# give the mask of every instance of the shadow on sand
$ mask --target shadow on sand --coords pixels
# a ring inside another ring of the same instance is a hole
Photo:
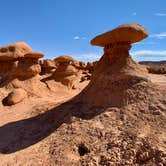
[[[102,113],[99,111],[103,110],[103,109],[95,107],[90,107],[82,103],[78,102],[77,98],[79,95],[69,101],[58,106],[42,114],[37,115],[37,116],[22,120],[5,124],[4,126],[0,127],[0,153],[7,154],[8,154],[21,150],[30,146],[40,141],[48,136],[58,128],[64,123],[71,123],[71,122],[70,118],[73,116],[78,117],[84,119],[90,119],[100,113]],[[92,110],[90,111],[85,111],[87,110]]]

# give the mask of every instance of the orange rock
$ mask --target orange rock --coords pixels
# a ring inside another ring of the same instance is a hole
[[[45,68],[56,68],[55,62],[53,60],[49,59],[44,59],[42,62],[41,66]]]
[[[25,54],[32,51],[32,50],[26,43],[22,42],[16,42],[18,43],[14,43],[3,47],[0,47],[0,61],[12,61],[16,60],[21,57],[24,57]]]
[[[35,59],[43,58],[44,56],[44,54],[40,52],[29,52],[23,56],[26,58],[30,58]]]
[[[56,70],[53,74],[53,76],[55,80],[56,81],[61,82],[63,84],[69,86],[67,87],[72,87],[72,85],[71,85],[74,81],[72,80],[76,79],[76,75],[78,71],[71,63],[75,60],[72,57],[68,56],[61,56],[59,57],[58,57],[54,60],[57,65],[58,65]]]
[[[113,46],[110,44],[115,43],[128,43],[130,44],[135,43],[140,41],[148,36],[146,29],[142,26],[138,24],[134,23],[132,24],[124,24],[112,30],[95,37],[91,42],[92,45],[95,45],[105,47],[109,47]]]
[[[82,100],[88,103],[92,103],[99,106],[115,106],[119,107],[124,106],[132,102],[136,102],[139,98],[133,96],[134,99],[131,99],[133,94],[139,93],[137,92],[132,92],[137,90],[137,86],[141,82],[145,89],[146,89],[148,85],[146,85],[148,72],[145,68],[133,61],[129,53],[131,47],[131,43],[136,42],[146,37],[147,33],[143,27],[137,24],[125,24],[111,31],[98,36],[94,38],[91,42],[94,45],[104,46],[104,54],[98,62],[92,75],[91,80],[88,86],[87,86],[82,94]],[[109,48],[107,43],[112,43]],[[131,88],[135,86],[135,89],[131,89]],[[142,95],[146,95],[143,91]],[[90,67],[93,64],[89,64]]]
[[[23,89],[19,88],[12,91],[12,92],[8,94],[7,99],[7,104],[9,105],[13,105],[18,103],[25,99],[27,96],[27,92]]]
[[[54,59],[55,62],[58,63],[69,63],[74,61],[74,60],[71,56],[65,55],[64,56],[60,56]]]
[[[5,79],[22,78],[32,77],[33,76],[41,72],[41,68],[38,62],[38,58],[44,57],[42,53],[34,52],[33,51],[26,43],[22,42],[17,42],[0,48],[0,76],[5,77]]]

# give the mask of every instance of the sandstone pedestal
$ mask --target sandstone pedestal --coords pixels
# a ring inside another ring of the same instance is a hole
[[[98,36],[91,41],[92,44],[97,45],[104,47],[104,54],[99,61],[92,76],[91,81],[87,87],[80,96],[83,102],[88,103],[92,105],[105,106],[117,106],[119,107],[134,103],[139,100],[141,101],[148,100],[147,97],[148,93],[146,92],[150,84],[146,78],[147,72],[146,68],[133,61],[129,53],[130,48],[132,43],[137,42],[141,40],[147,36],[146,30],[141,26],[137,24],[127,24],[118,27],[111,31]]]

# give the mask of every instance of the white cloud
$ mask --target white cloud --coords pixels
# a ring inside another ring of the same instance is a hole
[[[150,37],[154,37],[160,39],[162,39],[166,37],[166,32],[161,32],[163,33],[155,34],[150,35]]]
[[[166,50],[141,50],[137,51],[131,51],[131,53],[130,53],[132,56],[134,60],[139,61],[151,60],[154,61],[162,60],[166,60]],[[99,51],[99,52],[94,53],[90,53],[76,54],[71,54],[74,59],[85,62],[92,62],[98,60],[102,57],[103,53]]]
[[[160,50],[158,51],[154,50],[156,51],[150,50],[138,50],[140,51],[136,51],[132,53],[134,56],[147,55],[153,55],[151,56],[156,55],[166,56],[166,50]]]
[[[72,39],[77,40],[81,39],[80,38],[79,36],[76,36]]]
[[[138,42],[133,44],[137,45],[152,45],[156,43],[154,42]]]
[[[79,54],[71,55],[77,60],[83,61],[87,62],[99,60],[99,58],[103,55],[99,53],[88,53],[86,54]]]
[[[131,52],[131,54],[136,61],[149,60],[166,60],[166,50],[141,50],[137,51]]]
[[[138,14],[135,12],[133,12],[132,15],[135,16]]]
[[[84,37],[76,36],[72,39],[77,40],[84,40],[88,38],[86,37]]]
[[[157,16],[163,17],[166,16],[166,13],[155,13],[156,17]]]

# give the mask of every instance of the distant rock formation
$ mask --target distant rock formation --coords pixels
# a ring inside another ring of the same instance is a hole
[[[39,64],[38,59],[43,57],[43,55],[42,53],[34,52],[33,51],[26,43],[22,42],[17,42],[19,43],[14,43],[0,48],[0,75],[2,78],[2,80],[5,79],[21,78],[22,79],[32,77],[37,74],[41,72],[41,68]]]
[[[162,75],[166,74],[166,61],[143,61],[139,62],[141,65],[145,65],[149,73],[156,74],[164,74]]]
[[[42,74],[53,73],[56,69],[57,67],[54,60],[48,59],[43,59],[45,60],[40,60],[41,70],[41,74],[44,75]]]
[[[53,74],[53,76],[55,80],[55,81],[60,82],[65,85],[66,85],[71,88],[72,88],[77,77],[77,73],[78,71],[72,64],[72,63],[74,60],[72,57],[68,56],[60,56],[58,57],[54,60],[57,65],[57,69],[56,70]]]
[[[18,42],[2,47],[0,47],[0,82],[1,94],[0,99],[6,102],[2,104],[12,105],[22,101],[26,93],[28,92],[35,95],[41,93],[38,89],[44,89],[45,85],[41,82],[38,74],[41,72],[41,67],[39,63],[39,58],[41,58],[44,56],[43,53],[38,52],[34,52],[26,43],[22,42]]]
[[[17,60],[22,57],[24,57],[25,54],[33,51],[32,50],[25,42],[17,42],[6,46],[0,47],[0,61],[13,61]]]
[[[166,65],[166,61],[140,61],[139,64],[148,65]]]

